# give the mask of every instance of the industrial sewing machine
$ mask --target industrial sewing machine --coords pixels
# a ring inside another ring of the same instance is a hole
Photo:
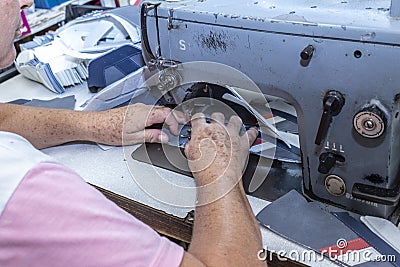
[[[389,0],[303,1],[249,0],[234,1],[222,0],[188,0],[175,2],[143,2],[141,8],[142,43],[144,60],[150,69],[162,71],[179,63],[198,61],[210,61],[226,64],[248,75],[265,94],[282,97],[296,108],[301,153],[304,194],[310,198],[360,213],[390,218],[399,206],[400,160],[400,0]],[[166,80],[173,84],[177,74],[166,72]],[[170,101],[174,103],[174,95],[170,96]]]

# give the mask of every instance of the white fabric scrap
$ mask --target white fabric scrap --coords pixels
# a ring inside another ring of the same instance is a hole
[[[360,219],[369,229],[392,247],[398,252],[400,253],[400,229],[394,225],[394,224],[387,220],[382,218],[371,216],[361,216]]]

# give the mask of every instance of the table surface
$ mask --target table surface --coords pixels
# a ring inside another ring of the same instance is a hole
[[[51,148],[43,149],[43,152],[53,157],[63,164],[74,170],[90,183],[153,208],[184,219],[193,208],[194,203],[190,203],[194,196],[187,196],[188,202],[193,207],[179,207],[166,204],[157,200],[145,192],[137,182],[138,178],[150,178],[156,173],[168,180],[180,185],[189,187],[194,185],[193,178],[146,164],[132,159],[131,153],[140,146],[118,147],[112,147],[105,150],[96,144],[88,143],[72,143]],[[47,100],[59,97],[64,97],[70,95],[75,95],[77,110],[88,99],[94,95],[88,91],[85,84],[68,89],[62,95],[58,95],[50,91],[40,84],[29,80],[21,75],[19,75],[0,84],[0,102],[6,102],[18,99],[40,99]],[[306,249],[294,244],[275,234],[263,227],[261,227],[264,248],[277,252],[282,250],[287,251],[297,250],[300,253]],[[254,197],[248,196],[249,201],[255,214],[271,202]],[[337,266],[329,260],[323,260],[318,262],[302,262],[314,266]],[[161,194],[166,194],[169,192],[163,192],[163,188],[159,188]]]

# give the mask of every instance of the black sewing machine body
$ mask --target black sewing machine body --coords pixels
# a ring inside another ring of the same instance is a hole
[[[396,19],[400,10],[398,2],[385,0],[373,1],[316,1],[314,5],[304,1],[261,1],[195,0],[157,5],[142,3],[141,16],[143,56],[149,68],[163,68],[176,62],[209,61],[226,64],[248,75],[265,94],[282,97],[296,107],[302,159],[303,185],[304,194],[312,198],[364,214],[389,217],[399,205],[400,162],[400,20]]]

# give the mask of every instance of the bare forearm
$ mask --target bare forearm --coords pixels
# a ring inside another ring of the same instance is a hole
[[[95,112],[87,112],[67,110],[41,108],[7,104],[0,104],[0,131],[7,131],[19,134],[25,137],[37,148],[43,148],[57,145],[72,141],[90,141],[110,145],[131,145],[146,142],[154,142],[167,141],[168,136],[160,130],[156,129],[146,129],[146,127],[156,123],[165,123],[170,129],[171,133],[178,134],[178,123],[186,123],[185,117],[177,112],[173,114],[169,108],[151,106],[138,103],[133,105]]]
[[[57,109],[51,109],[23,106],[8,104],[0,104],[0,130],[16,133],[26,138],[37,148],[44,148],[62,144],[68,142],[81,140],[97,142],[104,142],[105,139],[109,144],[121,145],[121,126],[123,122],[123,118],[120,114],[113,116],[108,113],[113,111],[95,112],[85,112]]]
[[[86,122],[84,113],[68,110],[39,108],[7,104],[0,104],[0,114],[1,118],[0,123],[0,130],[12,132],[20,135],[28,139],[35,147],[40,148],[48,147],[72,141],[85,139],[86,137],[85,128],[83,124]]]
[[[264,263],[258,260],[257,253],[262,247],[261,235],[258,224],[255,219],[241,184],[238,184],[227,194],[218,200],[209,204],[195,208],[195,224],[193,232],[193,236],[189,252],[207,266],[263,266]]]

